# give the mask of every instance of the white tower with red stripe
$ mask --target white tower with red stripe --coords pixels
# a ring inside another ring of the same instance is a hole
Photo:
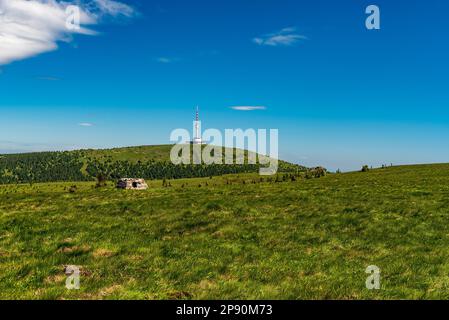
[[[193,127],[194,127],[194,137],[192,143],[195,144],[203,144],[201,136],[201,122],[199,116],[199,108],[197,105],[196,111],[196,115]]]

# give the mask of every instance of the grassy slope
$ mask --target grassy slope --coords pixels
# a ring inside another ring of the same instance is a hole
[[[135,163],[139,161],[143,162],[152,161],[161,162],[170,161],[170,153],[173,145],[153,145],[149,146],[138,146],[108,149],[90,149],[81,151],[83,157],[89,157],[93,159],[102,160],[110,159],[113,161],[129,161]],[[248,153],[245,149],[245,161],[246,163]],[[230,148],[223,148],[223,158],[225,150]],[[235,154],[237,149],[233,149],[233,153]]]
[[[150,191],[130,192],[107,189],[93,189],[90,183],[78,184],[78,192],[71,194],[64,189],[71,184],[50,184],[30,186],[0,186],[0,298],[157,298],[282,298],[286,299],[311,298],[449,298],[449,223],[449,165],[432,165],[388,168],[369,172],[331,175],[324,178],[281,183],[242,184],[241,180],[253,181],[258,176],[225,177],[172,181],[172,188],[162,188],[159,181],[151,182]],[[82,265],[81,291],[67,291],[64,286],[65,279],[62,266],[69,264]],[[376,265],[382,269],[382,290],[370,291],[365,288],[365,268],[370,265]],[[233,180],[232,185],[225,184],[226,179]]]
[[[112,158],[113,161],[129,161],[136,162],[140,161],[144,162],[152,160],[155,161],[170,161],[170,151],[173,146],[171,145],[157,145],[153,146],[143,146],[129,147],[109,149],[101,149],[95,150],[91,149],[87,150],[83,150],[83,155],[86,157],[90,157],[94,159],[100,160],[105,159],[108,157]]]
[[[102,160],[106,160],[110,158],[115,161],[129,161],[133,162],[142,161],[142,162],[151,160],[156,161],[170,161],[170,151],[173,145],[152,145],[150,146],[139,146],[127,147],[108,149],[89,149],[70,151],[68,152],[75,153],[81,153],[85,157],[89,157],[93,159]],[[4,155],[0,154],[0,158],[9,155]],[[40,154],[37,152],[33,154]]]

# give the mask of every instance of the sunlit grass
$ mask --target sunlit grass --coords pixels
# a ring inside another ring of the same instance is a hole
[[[336,174],[322,178],[290,182],[261,182],[258,175],[246,175],[170,181],[171,187],[162,187],[162,181],[151,181],[148,191],[130,191],[116,190],[111,182],[107,188],[95,189],[93,183],[66,183],[0,186],[0,298],[45,299],[340,299],[449,298],[449,165],[432,165],[389,168],[362,173]],[[65,288],[64,264],[82,266],[81,289],[70,291]],[[372,291],[365,289],[365,268],[376,264],[381,270],[381,291]],[[72,185],[77,185],[76,192],[68,192]]]

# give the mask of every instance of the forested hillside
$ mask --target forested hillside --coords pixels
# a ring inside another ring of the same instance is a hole
[[[256,164],[230,165],[174,165],[169,160],[171,146],[145,146],[141,147],[120,148],[105,150],[85,150],[61,152],[50,152],[4,155],[0,155],[0,184],[71,181],[93,181],[100,175],[111,180],[123,177],[141,177],[147,179],[173,179],[216,176],[235,173],[250,173],[259,171],[260,165]],[[307,169],[304,167],[280,161],[279,166],[279,172],[301,172]]]

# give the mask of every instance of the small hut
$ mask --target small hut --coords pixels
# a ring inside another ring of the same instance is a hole
[[[117,183],[117,187],[118,189],[135,190],[144,190],[148,189],[148,186],[144,179],[128,178],[121,178]]]

